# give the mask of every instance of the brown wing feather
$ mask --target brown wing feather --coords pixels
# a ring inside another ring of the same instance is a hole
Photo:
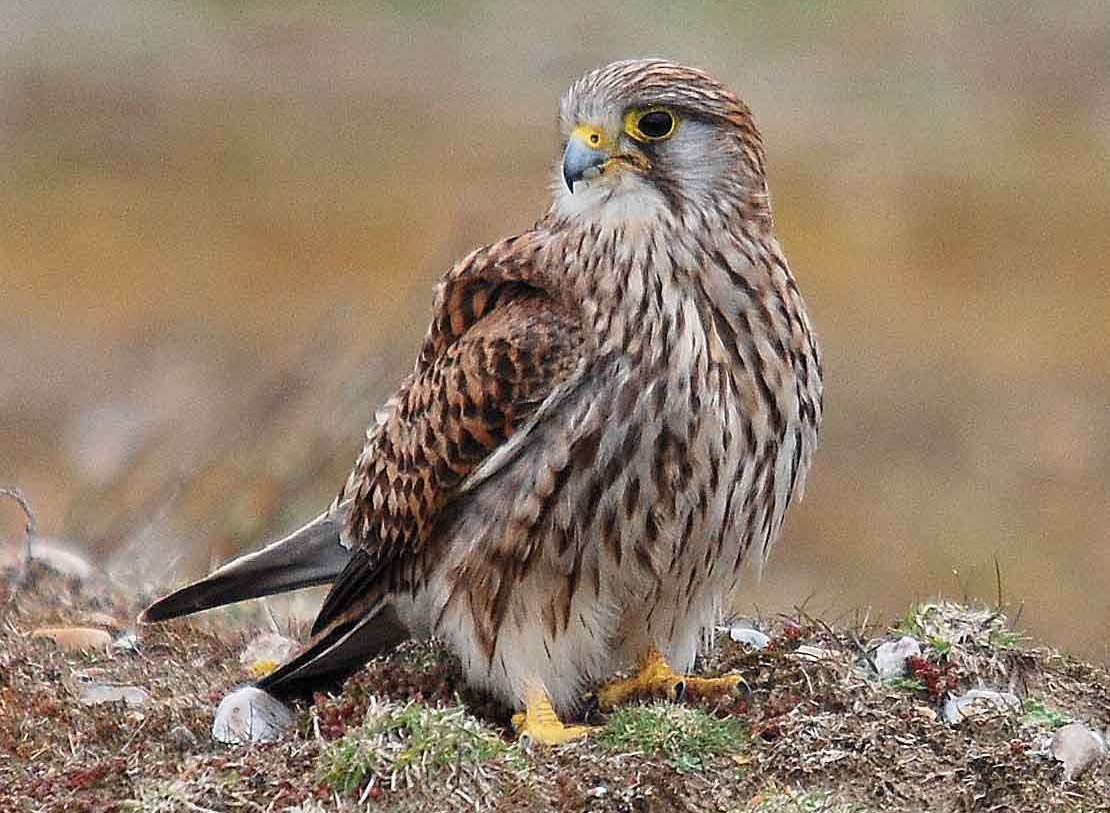
[[[427,571],[427,545],[437,521],[463,479],[525,423],[552,390],[574,370],[580,354],[581,332],[575,315],[528,276],[526,269],[508,262],[495,251],[512,245],[500,244],[464,262],[444,283],[437,298],[437,311],[414,372],[397,396],[391,413],[371,435],[341,496],[354,497],[346,533],[357,551],[323,603],[313,628],[315,634],[365,603],[370,593],[418,591]]]

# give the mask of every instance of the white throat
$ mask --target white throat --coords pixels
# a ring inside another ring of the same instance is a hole
[[[613,176],[605,176],[575,183],[575,193],[569,192],[559,172],[553,187],[553,205],[556,215],[565,220],[587,220],[604,228],[645,226],[657,222],[665,217],[668,211],[664,198],[652,185],[628,171],[622,171]]]

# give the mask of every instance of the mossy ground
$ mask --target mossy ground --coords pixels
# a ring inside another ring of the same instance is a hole
[[[911,679],[883,683],[868,672],[868,653],[889,628],[829,624],[801,615],[764,620],[773,645],[753,653],[723,637],[700,668],[708,674],[739,670],[752,691],[725,703],[686,706],[658,703],[586,718],[603,729],[587,741],[553,749],[522,750],[513,742],[506,709],[465,689],[453,659],[434,644],[410,644],[372,663],[336,696],[318,696],[283,742],[249,747],[219,746],[210,737],[213,708],[228,689],[250,678],[237,656],[262,627],[251,613],[222,614],[145,629],[139,647],[75,656],[28,635],[45,624],[92,624],[126,630],[141,600],[103,584],[67,579],[37,565],[17,589],[6,579],[0,585],[0,811],[422,811],[448,810],[625,811],[734,811],[738,813],[896,813],[900,811],[1110,811],[1107,763],[1067,783],[1060,765],[1041,751],[1051,729],[1073,718],[1101,728],[1110,720],[1110,677],[1104,669],[1051,651],[1026,646],[997,614],[943,603],[915,608],[905,622],[927,644]],[[936,715],[943,693],[981,684],[1012,690],[1023,699],[1023,710],[949,727]],[[143,707],[80,705],[73,689],[80,677],[145,687],[153,699]]]

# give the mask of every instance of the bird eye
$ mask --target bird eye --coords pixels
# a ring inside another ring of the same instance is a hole
[[[640,112],[629,117],[631,126],[626,128],[630,135],[642,141],[658,141],[669,137],[674,131],[676,124],[674,116],[668,110],[655,109],[644,112]]]

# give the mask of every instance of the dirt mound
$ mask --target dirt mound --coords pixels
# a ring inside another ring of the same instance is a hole
[[[1110,719],[1110,677],[1105,670],[1052,651],[1026,646],[997,611],[941,603],[916,607],[893,628],[828,624],[803,614],[760,621],[770,645],[754,651],[722,634],[699,670],[709,674],[737,671],[747,679],[748,690],[723,703],[655,701],[585,718],[600,729],[584,743],[525,752],[514,743],[505,709],[466,690],[453,659],[434,643],[407,644],[350,680],[343,693],[296,710],[296,725],[277,743],[225,747],[211,739],[213,709],[228,690],[251,679],[239,656],[251,639],[268,630],[257,612],[219,613],[129,634],[140,600],[92,579],[69,578],[36,564],[17,586],[8,572],[0,586],[0,811],[539,810],[691,811],[730,810],[742,813],[909,811],[1110,811],[1110,772],[1096,745]],[[1077,771],[1054,756],[1053,734],[1074,721],[1092,733],[1094,763]],[[113,637],[110,646],[68,650],[32,633],[42,627],[103,628]],[[921,647],[898,677],[880,679],[875,668],[876,647],[905,635]],[[965,708],[957,725],[945,718],[969,689],[985,689],[1000,700]]]

